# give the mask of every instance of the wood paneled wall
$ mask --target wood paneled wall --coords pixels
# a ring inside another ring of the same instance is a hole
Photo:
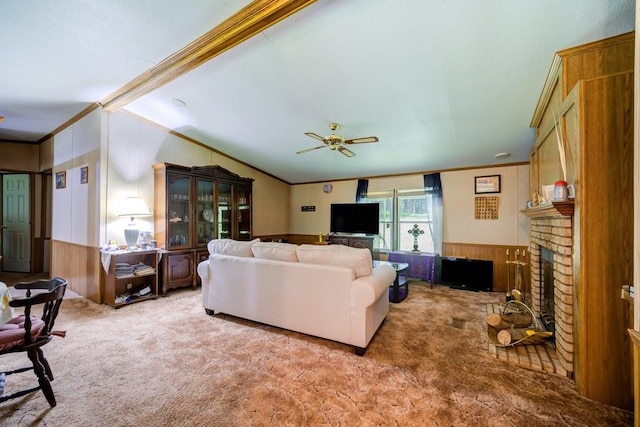
[[[4,170],[26,172],[39,172],[39,145],[30,143],[20,143],[0,142],[0,169]]]
[[[530,277],[530,256],[527,246],[503,245],[486,245],[462,243],[444,242],[442,257],[463,257],[472,259],[489,260],[493,261],[493,291],[498,292],[505,292],[509,291],[508,280],[510,281],[510,288],[513,289],[515,281],[515,266],[510,263],[510,275],[509,280],[507,274],[508,268],[506,251],[509,250],[509,260],[514,262],[515,258],[516,250],[522,251],[526,251],[524,272],[522,272],[524,291],[525,294],[530,294],[531,290]],[[522,262],[522,256],[518,259]]]
[[[51,277],[63,277],[68,280],[68,289],[73,291],[97,303],[101,303],[101,288],[100,284],[101,270],[100,254],[98,248],[84,246],[67,242],[52,240],[51,245]]]
[[[632,372],[637,373],[634,377],[634,388],[633,388],[635,396],[640,396],[640,380],[637,374],[640,370],[640,332],[634,329],[630,328],[628,331],[631,338],[632,346],[633,361]],[[636,398],[634,404],[635,425],[636,427],[640,426],[640,419],[638,419],[640,412],[640,399]]]

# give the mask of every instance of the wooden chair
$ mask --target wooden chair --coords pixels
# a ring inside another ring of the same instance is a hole
[[[22,390],[6,396],[0,396],[0,402],[19,397],[41,389],[51,407],[56,406],[56,401],[50,381],[54,379],[51,369],[42,351],[42,347],[53,339],[53,335],[64,336],[66,332],[52,331],[67,285],[67,280],[60,278],[54,278],[49,280],[39,280],[29,283],[19,283],[15,285],[15,289],[26,290],[26,297],[12,300],[8,303],[13,308],[24,307],[24,313],[14,317],[8,322],[0,326],[0,356],[11,353],[26,352],[32,366],[17,369],[0,373],[0,382],[3,383],[6,377],[11,374],[33,370],[38,379],[39,386]],[[39,318],[31,314],[32,307],[42,305],[42,316]]]

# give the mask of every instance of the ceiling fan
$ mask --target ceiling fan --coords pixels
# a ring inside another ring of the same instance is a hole
[[[312,151],[321,148],[328,147],[332,150],[337,150],[347,157],[351,157],[355,156],[355,153],[349,150],[346,145],[354,144],[378,142],[378,137],[373,136],[349,139],[345,140],[343,136],[335,134],[335,132],[340,126],[336,123],[332,123],[328,126],[332,132],[329,136],[323,137],[311,132],[305,132],[306,135],[319,140],[325,144],[323,145],[299,151],[295,154],[300,154]]]

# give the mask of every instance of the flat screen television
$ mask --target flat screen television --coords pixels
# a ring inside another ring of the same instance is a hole
[[[445,284],[453,287],[477,291],[492,291],[493,285],[493,262],[488,260],[479,260],[463,258],[449,257],[441,259],[441,271],[438,283]]]
[[[375,235],[379,234],[379,203],[349,203],[347,204],[331,204],[331,220],[330,229],[331,233],[371,234]]]

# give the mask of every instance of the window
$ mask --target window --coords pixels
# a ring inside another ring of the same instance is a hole
[[[393,239],[393,227],[395,215],[393,191],[386,191],[384,192],[368,193],[365,202],[374,203],[379,203],[379,233],[381,240],[379,246],[379,251],[386,251],[391,250]]]
[[[434,252],[434,247],[430,231],[431,224],[428,213],[429,206],[424,190],[393,190],[368,193],[366,202],[378,202],[380,206],[380,251],[387,251],[398,250],[411,251],[414,247],[414,236],[408,232],[414,228],[415,223],[424,233],[417,236],[417,242],[419,250],[425,252]]]

